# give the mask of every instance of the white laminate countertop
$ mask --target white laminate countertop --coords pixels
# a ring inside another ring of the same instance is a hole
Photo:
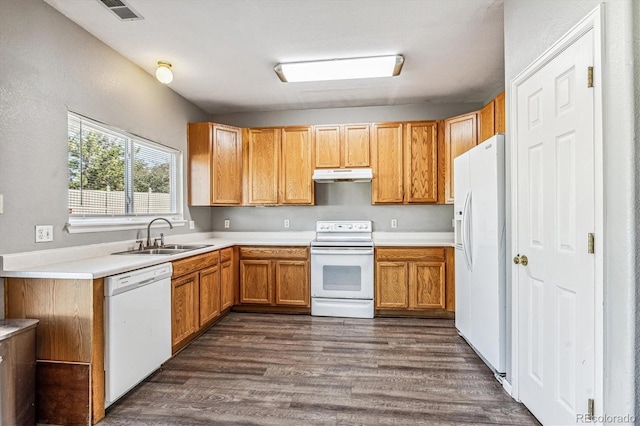
[[[303,232],[219,232],[177,235],[165,238],[167,244],[176,243],[209,244],[209,247],[168,255],[112,255],[111,253],[132,249],[135,245],[135,240],[21,253],[0,255],[0,277],[70,279],[95,279],[180,259],[236,245],[303,246],[309,246],[316,234],[312,231]],[[374,244],[378,246],[453,246],[453,233],[432,233],[422,232],[411,233],[373,232]]]

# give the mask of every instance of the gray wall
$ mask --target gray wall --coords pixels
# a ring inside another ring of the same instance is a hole
[[[452,232],[453,207],[449,205],[439,206],[423,205],[409,206],[399,205],[389,206],[371,205],[371,183],[345,183],[315,184],[316,206],[268,207],[213,207],[212,221],[213,229],[219,231],[311,231],[315,230],[315,222],[319,220],[373,220],[373,231],[397,231],[401,232],[416,231],[431,231]],[[391,229],[390,225],[391,219],[398,219],[398,229]],[[290,219],[290,229],[283,228],[284,219]],[[230,219],[230,229],[224,229],[224,219]]]
[[[283,220],[290,219],[290,231],[301,230],[314,230],[316,220],[373,220],[375,231],[431,231],[452,232],[451,220],[453,216],[453,206],[422,205],[418,206],[405,205],[385,206],[371,206],[371,183],[334,183],[330,184],[315,184],[316,198],[316,206],[272,207],[215,207],[212,216],[212,226],[214,230],[223,230],[224,220],[229,219],[231,223],[230,231],[253,231],[257,230],[284,231]],[[357,123],[362,122],[381,122],[443,119],[476,110],[482,107],[483,103],[458,103],[454,104],[434,103],[409,105],[279,111],[214,115],[211,121],[246,127]],[[393,218],[398,219],[398,229],[391,229],[390,223]]]
[[[208,115],[94,37],[41,0],[1,0],[0,8],[0,193],[4,195],[4,212],[0,217],[0,254],[95,243],[136,238],[138,231],[126,231],[80,234],[69,234],[62,229],[67,221],[67,110],[71,110],[103,122],[186,152],[186,122],[208,120]],[[185,218],[195,220],[197,230],[210,230],[212,213],[209,208],[187,208],[185,187]],[[37,223],[53,225],[55,242],[34,244],[34,227]],[[189,232],[186,226],[166,232],[175,234]]]
[[[603,409],[607,415],[624,415],[633,413],[634,397],[634,379],[640,371],[634,371],[635,311],[636,302],[635,295],[638,216],[636,177],[635,144],[637,125],[637,107],[634,103],[634,69],[632,42],[633,15],[631,0],[609,0],[603,2],[605,19],[603,54],[604,126],[604,191],[605,201],[604,248],[605,252],[604,311],[604,363],[605,399]],[[600,3],[596,0],[560,1],[521,0],[517,1],[505,1],[504,19],[505,25],[505,81],[507,89],[507,114],[510,110],[509,93],[509,82]],[[511,140],[507,123],[507,146]],[[636,3],[635,26],[639,22]]]

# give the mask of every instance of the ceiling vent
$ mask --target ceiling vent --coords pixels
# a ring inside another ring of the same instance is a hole
[[[129,6],[120,0],[97,0],[105,6],[122,20],[129,21],[136,20],[140,20],[144,19],[141,15],[136,12]]]

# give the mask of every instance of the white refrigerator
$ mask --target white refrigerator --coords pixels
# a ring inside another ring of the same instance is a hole
[[[506,316],[505,255],[505,196],[504,135],[498,134],[454,159],[455,296],[455,324],[458,331],[492,369],[497,373],[505,373],[506,332],[505,327]]]

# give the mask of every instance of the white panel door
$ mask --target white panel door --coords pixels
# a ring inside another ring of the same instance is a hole
[[[587,87],[587,70],[593,63],[593,30],[590,30],[517,88],[517,193],[518,253],[528,258],[528,266],[518,265],[519,303],[519,367],[520,399],[543,424],[576,424],[579,414],[588,413],[588,399],[594,397],[595,264],[594,254],[588,254],[588,233],[594,232],[594,90]]]

